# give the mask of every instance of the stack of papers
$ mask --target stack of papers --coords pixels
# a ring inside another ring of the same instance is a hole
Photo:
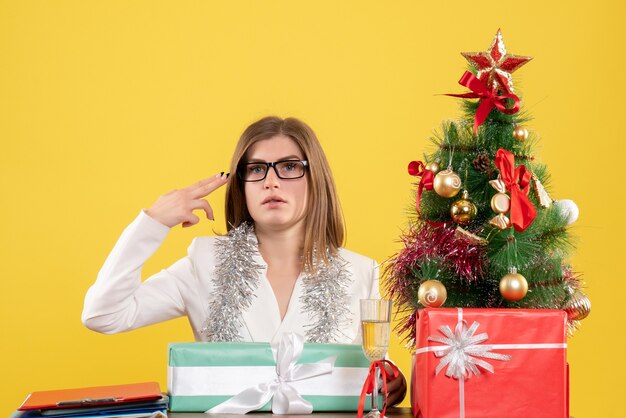
[[[155,382],[59,390],[33,392],[29,395],[11,418],[67,418],[91,418],[95,417],[108,418],[122,417],[127,418],[140,418],[149,417],[156,418],[167,417],[168,398],[160,392],[159,384]]]

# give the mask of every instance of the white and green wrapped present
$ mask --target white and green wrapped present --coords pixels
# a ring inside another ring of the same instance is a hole
[[[295,334],[285,334],[278,348],[271,347],[269,343],[172,343],[169,347],[168,387],[171,411],[201,411],[240,414],[255,410],[272,411],[278,414],[309,413],[313,411],[357,411],[360,393],[368,373],[369,362],[364,356],[360,345],[303,343],[303,338]],[[365,405],[370,405],[369,395]]]

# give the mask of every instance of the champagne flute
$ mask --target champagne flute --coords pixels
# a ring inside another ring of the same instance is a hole
[[[363,351],[367,359],[371,362],[384,359],[388,351],[390,332],[390,323],[392,307],[392,301],[380,299],[362,299],[360,302],[360,309],[362,329],[362,343]],[[364,418],[382,418],[378,406],[378,388],[379,370],[376,366],[372,395],[372,405],[371,410]]]

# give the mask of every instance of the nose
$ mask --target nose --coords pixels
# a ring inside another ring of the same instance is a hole
[[[276,172],[276,168],[275,167],[271,167],[268,171],[265,179],[264,180],[264,189],[278,188],[279,186],[279,179]]]

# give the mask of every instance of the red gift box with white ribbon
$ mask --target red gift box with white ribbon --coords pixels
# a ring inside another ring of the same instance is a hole
[[[566,312],[559,310],[520,309],[452,309],[429,308],[418,311],[416,340],[411,379],[411,404],[414,418],[564,418],[568,415],[566,356]]]

